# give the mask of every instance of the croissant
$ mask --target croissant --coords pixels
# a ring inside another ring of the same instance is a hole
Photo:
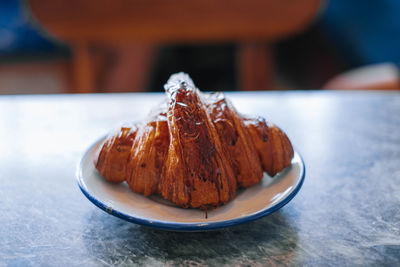
[[[151,114],[145,122],[121,127],[117,132],[111,133],[100,147],[95,162],[95,166],[101,175],[108,181],[118,183],[125,181],[133,191],[147,196],[157,194],[181,207],[206,209],[216,207],[229,201],[235,196],[238,189],[249,187],[260,182],[264,171],[273,176],[291,164],[294,152],[290,141],[284,132],[274,125],[261,118],[252,118],[239,115],[222,93],[202,94],[195,86],[187,74],[179,73],[170,77],[165,87],[167,98],[163,105]]]

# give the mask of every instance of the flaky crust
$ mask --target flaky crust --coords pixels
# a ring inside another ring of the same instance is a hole
[[[165,106],[150,116],[147,122],[130,126],[126,126],[108,136],[99,150],[95,165],[100,174],[110,182],[126,182],[133,191],[146,195],[157,194],[181,207],[206,209],[212,207],[216,207],[229,201],[235,196],[238,188],[250,186],[260,182],[264,171],[273,176],[291,164],[294,152],[289,139],[282,130],[261,118],[254,119],[240,116],[222,93],[204,94],[199,91],[187,75],[181,73],[172,76],[165,86],[167,98]]]

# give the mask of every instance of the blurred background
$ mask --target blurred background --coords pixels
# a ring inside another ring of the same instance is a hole
[[[400,0],[375,0],[367,1],[355,0],[215,1],[202,1],[198,2],[169,0],[130,1],[44,0],[1,0],[0,5],[0,94],[90,93],[101,92],[161,91],[170,74],[181,71],[189,73],[199,88],[207,91],[265,90],[352,89],[399,89],[400,39]]]

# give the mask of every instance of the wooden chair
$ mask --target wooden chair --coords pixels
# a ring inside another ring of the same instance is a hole
[[[164,44],[233,42],[238,43],[237,60],[240,88],[250,90],[269,89],[273,78],[270,43],[302,31],[313,21],[319,9],[321,0],[289,0],[285,1],[271,0],[203,0],[199,1],[159,0],[27,0],[29,10],[35,19],[52,35],[70,45],[73,53],[72,62],[74,77],[73,92],[94,92],[100,89],[108,91],[115,87],[124,90],[142,90],[149,74],[157,47]],[[107,54],[114,54],[114,62],[107,62]],[[99,80],[105,86],[99,89]]]
[[[348,71],[337,76],[328,81],[323,87],[324,89],[345,90],[400,90],[400,71],[398,67],[394,64],[390,63],[382,63],[362,67]]]

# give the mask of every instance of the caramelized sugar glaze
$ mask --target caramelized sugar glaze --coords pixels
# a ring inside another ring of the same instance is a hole
[[[179,73],[171,76],[165,87],[167,98],[164,104],[151,114],[145,122],[123,127],[108,136],[100,147],[94,166],[107,181],[119,183],[125,181],[133,191],[147,196],[157,194],[181,207],[206,209],[216,207],[229,201],[235,196],[238,188],[245,188],[260,182],[264,171],[273,176],[291,164],[294,152],[290,141],[284,132],[274,125],[261,118],[252,118],[240,116],[222,93],[205,94],[199,91],[187,74]]]

